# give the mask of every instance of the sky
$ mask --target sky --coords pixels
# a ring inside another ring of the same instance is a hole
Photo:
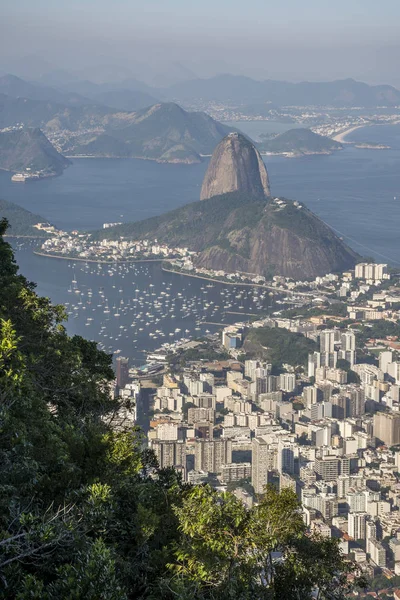
[[[0,0],[0,69],[37,78],[47,71],[65,69],[75,76],[98,80],[134,76],[151,85],[166,85],[182,78],[207,77],[224,72],[246,75],[261,79],[324,80],[352,77],[371,83],[388,83],[400,86],[399,60],[400,56],[400,0],[89,0]]]

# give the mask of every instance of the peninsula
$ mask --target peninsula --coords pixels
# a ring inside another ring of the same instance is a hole
[[[0,220],[6,219],[8,223],[7,235],[17,237],[46,238],[56,234],[57,229],[46,221],[46,219],[27,210],[14,203],[9,202],[5,200],[0,199]]]
[[[56,149],[39,128],[24,128],[18,127],[0,131],[0,169],[10,171],[15,174],[12,178],[13,181],[32,181],[62,174],[63,171],[71,162],[56,150]]]

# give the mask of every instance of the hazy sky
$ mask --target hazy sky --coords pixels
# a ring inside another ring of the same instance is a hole
[[[86,67],[108,67],[118,76],[116,67],[146,80],[152,84],[189,75],[207,76],[222,72],[240,73],[263,78],[311,79],[316,80],[353,76],[371,82],[384,82],[400,85],[398,66],[400,55],[400,0],[86,0],[0,0],[0,64],[3,70],[22,69],[24,65],[19,59],[33,55],[50,63],[49,68],[63,68],[84,74],[92,74]],[[33,77],[46,67],[30,59],[24,63],[31,68]],[[97,69],[92,75],[101,79],[101,69]]]

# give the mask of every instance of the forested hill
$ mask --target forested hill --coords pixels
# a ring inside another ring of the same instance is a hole
[[[329,154],[336,150],[339,150],[343,148],[342,144],[330,138],[315,133],[309,129],[305,128],[296,128],[287,131],[271,139],[264,139],[259,146],[259,150],[274,153],[311,154]]]
[[[216,121],[203,112],[187,112],[175,103],[159,103],[134,113],[127,114],[126,122],[121,123],[115,119],[106,127],[104,132],[81,144],[77,144],[69,151],[69,155],[102,156],[131,157],[154,159],[163,162],[193,163],[200,162],[202,154],[210,154],[221,139],[233,129]]]
[[[0,132],[0,169],[8,170],[14,172],[26,171],[28,169],[33,172],[40,172],[47,175],[52,174],[57,175],[62,173],[64,169],[70,164],[70,161],[60,154],[39,128],[27,128]]]
[[[329,227],[303,205],[286,199],[258,199],[236,191],[189,204],[159,216],[133,223],[127,223],[94,233],[96,239],[116,239],[122,238],[158,240],[171,246],[188,248],[199,253],[196,259],[196,265],[210,269],[234,272],[239,271],[258,274],[269,278],[273,275],[281,275],[298,279],[313,279],[328,272],[342,271],[354,266],[357,255],[337,237]]]
[[[63,325],[64,310],[37,295],[32,284],[19,274],[10,246],[3,240],[7,223],[3,221],[0,229],[0,597],[9,600],[157,600],[201,600],[310,598],[312,590],[318,585],[320,599],[343,598],[347,592],[346,573],[352,568],[341,559],[336,540],[307,535],[295,495],[288,488],[279,493],[270,487],[256,507],[249,510],[230,493],[220,493],[208,487],[191,487],[182,484],[179,475],[172,469],[160,470],[152,453],[143,448],[141,434],[137,429],[113,431],[111,423],[117,403],[109,398],[109,383],[114,377],[110,357],[97,349],[96,344],[79,336],[69,337]],[[283,552],[284,561],[271,561],[274,550]]]
[[[46,219],[27,210],[14,203],[9,202],[5,200],[0,199],[0,220],[4,218],[8,220],[9,226],[7,231],[7,235],[12,236],[37,237],[46,237],[50,236],[46,232],[35,227],[39,223],[47,223]]]

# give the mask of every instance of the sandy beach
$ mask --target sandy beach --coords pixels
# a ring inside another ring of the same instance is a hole
[[[332,139],[338,142],[343,143],[352,143],[347,141],[344,139],[351,133],[360,128],[364,127],[364,125],[357,125],[359,126],[355,126],[348,128],[332,137]]]

